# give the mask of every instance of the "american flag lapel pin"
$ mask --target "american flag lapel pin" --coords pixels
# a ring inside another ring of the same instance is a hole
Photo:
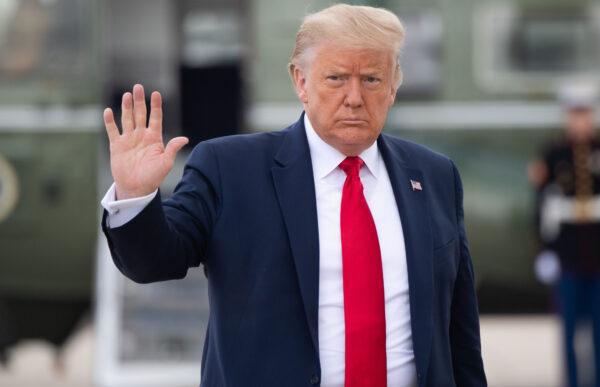
[[[423,189],[422,185],[420,181],[414,180],[411,179],[410,181],[412,190],[415,191],[422,191]]]

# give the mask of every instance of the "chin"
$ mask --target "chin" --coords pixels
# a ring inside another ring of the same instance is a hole
[[[349,143],[357,144],[358,145],[367,143],[369,144],[373,142],[377,138],[377,134],[372,131],[372,130],[364,128],[359,128],[353,127],[355,128],[348,128],[343,137]]]
[[[354,136],[349,138],[345,137],[338,139],[337,143],[340,144],[340,151],[348,156],[356,156],[373,144],[376,139],[371,136],[362,136],[358,137]]]
[[[350,142],[354,141],[356,142],[360,142],[371,137],[373,132],[370,128],[368,124],[359,124],[355,125],[344,125],[340,126],[336,129],[335,133],[339,138]]]

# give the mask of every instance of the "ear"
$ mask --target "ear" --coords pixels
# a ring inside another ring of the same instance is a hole
[[[397,91],[397,88],[393,87],[392,86],[391,91],[389,97],[389,105],[390,107],[394,104]]]
[[[306,89],[306,75],[304,71],[295,65],[291,65],[291,70],[294,86],[297,94],[301,102],[305,104],[308,103],[308,97]]]
[[[402,83],[403,79],[403,74],[399,67],[396,69],[397,73],[391,88],[391,92],[389,101],[389,105],[390,107],[394,104],[398,89]]]
[[[390,89],[390,93],[388,97],[388,105],[390,108],[394,104],[397,91],[397,89],[394,84],[392,86]]]

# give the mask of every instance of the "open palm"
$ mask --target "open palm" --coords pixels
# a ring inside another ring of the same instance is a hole
[[[125,199],[147,195],[156,190],[173,166],[176,154],[189,140],[184,137],[175,137],[165,146],[163,142],[162,131],[162,101],[160,93],[154,91],[151,96],[150,111],[150,117],[146,126],[147,114],[144,92],[142,85],[136,84],[133,88],[133,93],[128,92],[123,95],[122,102],[122,114],[121,118],[122,132],[120,133],[114,118],[114,114],[110,108],[104,110],[104,120],[110,144],[110,157],[111,169],[116,188],[117,199]]]

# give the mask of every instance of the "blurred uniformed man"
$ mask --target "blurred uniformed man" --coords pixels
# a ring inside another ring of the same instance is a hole
[[[589,85],[572,85],[560,92],[560,100],[565,108],[566,130],[561,138],[547,146],[538,160],[532,162],[529,167],[529,176],[537,191],[537,228],[542,250],[536,261],[536,271],[541,280],[555,283],[560,314],[563,320],[565,353],[569,386],[579,386],[574,341],[576,329],[584,318],[591,317],[594,340],[596,380],[595,386],[600,386],[600,140],[595,131],[595,107],[597,99],[597,90]]]

